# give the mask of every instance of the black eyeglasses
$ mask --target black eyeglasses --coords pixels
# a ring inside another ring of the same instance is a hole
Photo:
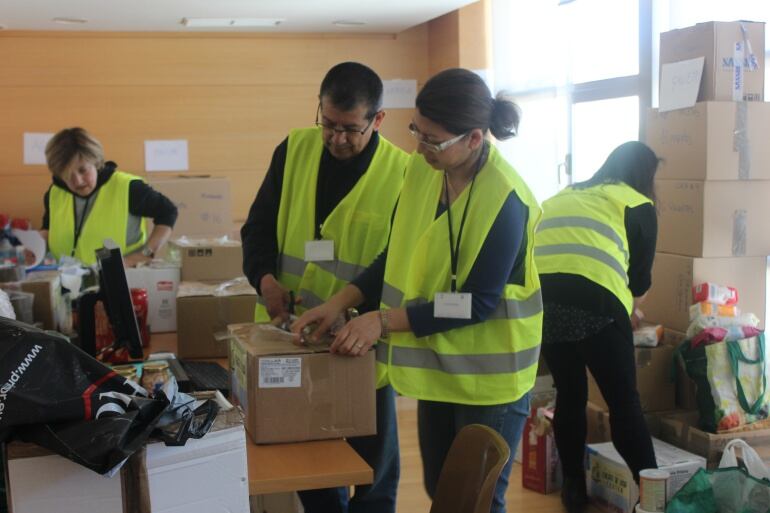
[[[345,134],[346,136],[359,135],[363,135],[371,126],[376,116],[376,112],[370,119],[366,126],[362,129],[350,127],[338,128],[334,125],[329,124],[319,120],[321,105],[319,104],[316,115],[315,125],[325,130],[332,131],[337,134]]]

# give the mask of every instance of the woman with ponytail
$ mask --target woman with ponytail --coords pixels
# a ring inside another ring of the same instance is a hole
[[[501,95],[494,98],[481,78],[466,69],[448,69],[430,78],[416,98],[416,112],[409,128],[419,145],[408,161],[404,184],[394,218],[389,246],[372,265],[326,303],[305,313],[292,328],[297,334],[310,323],[317,323],[311,339],[325,333],[342,311],[368,299],[381,297],[381,309],[351,320],[335,334],[332,351],[353,356],[363,355],[375,345],[379,381],[388,380],[400,394],[418,399],[418,427],[426,491],[433,497],[440,472],[455,435],[467,424],[484,424],[498,431],[515,451],[529,411],[529,392],[535,381],[542,326],[542,303],[533,252],[534,232],[542,213],[532,193],[513,168],[487,140],[488,133],[501,140],[514,136],[518,130],[519,110],[515,104]],[[507,463],[498,482],[490,511],[505,512],[505,496],[512,461]]]

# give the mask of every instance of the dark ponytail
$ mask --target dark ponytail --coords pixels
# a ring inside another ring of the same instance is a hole
[[[502,92],[499,92],[494,100],[492,100],[492,109],[490,123],[490,130],[494,137],[499,140],[504,140],[517,135],[521,114],[518,106]]]
[[[516,135],[520,117],[519,108],[502,94],[498,94],[496,98],[492,98],[489,88],[476,73],[462,68],[454,68],[442,71],[430,78],[417,96],[416,106],[421,115],[440,125],[450,133],[458,135],[464,134],[474,129],[479,129],[485,133],[490,130],[497,139],[506,139]]]

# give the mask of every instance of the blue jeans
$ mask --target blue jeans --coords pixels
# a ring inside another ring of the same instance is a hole
[[[396,505],[396,497],[400,471],[399,449],[394,394],[392,387],[388,385],[376,391],[377,435],[349,438],[347,441],[374,471],[373,484],[356,486],[354,495],[349,499],[347,487],[307,490],[298,493],[306,513],[395,513]]]
[[[513,453],[517,448],[530,408],[529,393],[515,402],[488,406],[476,406],[428,401],[418,401],[418,433],[424,473],[424,483],[428,495],[433,498],[437,486],[440,473],[453,440],[462,427],[471,424],[481,424],[491,427],[501,434],[511,449],[511,455],[498,480],[492,505],[491,513],[505,513],[505,494],[513,460]]]

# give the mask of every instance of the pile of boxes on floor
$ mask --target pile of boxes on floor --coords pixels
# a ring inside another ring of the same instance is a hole
[[[651,289],[642,307],[646,321],[659,327],[661,343],[655,347],[636,347],[637,385],[660,467],[670,471],[668,498],[700,467],[715,468],[725,446],[731,439],[743,438],[763,457],[770,459],[770,429],[757,428],[718,434],[698,430],[694,384],[680,367],[675,384],[671,378],[675,346],[708,327],[763,327],[768,317],[768,256],[770,252],[770,232],[766,228],[770,190],[770,147],[762,141],[770,129],[770,105],[762,101],[764,86],[764,23],[747,22],[710,22],[661,34],[661,65],[705,56],[698,102],[693,107],[665,112],[652,108],[647,119],[646,141],[662,160],[656,180],[659,233]],[[587,481],[592,501],[607,511],[631,512],[639,494],[628,469],[614,449],[610,441],[609,413],[599,391],[589,374]],[[525,487],[545,493],[558,489],[557,464],[546,409],[532,417],[525,431],[522,461]],[[714,284],[727,284],[740,291],[742,315],[733,307],[703,306],[699,283],[714,291]],[[735,82],[736,42],[758,51],[758,67],[754,70],[746,53],[742,77]],[[742,87],[742,96],[733,98],[734,86]]]

